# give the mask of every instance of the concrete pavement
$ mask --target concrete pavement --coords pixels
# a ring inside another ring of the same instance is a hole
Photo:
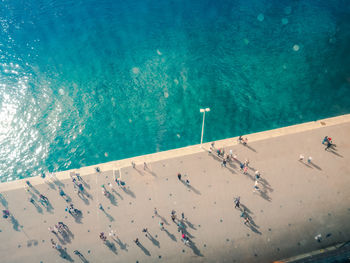
[[[204,151],[197,145],[176,150],[98,165],[100,173],[95,171],[96,166],[76,170],[83,178],[89,197],[81,198],[76,194],[69,174],[74,171],[59,172],[54,177],[28,179],[32,184],[33,199],[38,199],[38,192],[48,197],[53,209],[47,209],[35,200],[36,207],[28,199],[32,196],[24,188],[26,180],[0,184],[2,209],[8,209],[13,216],[13,220],[0,219],[0,255],[3,262],[52,262],[83,261],[72,251],[79,250],[88,262],[270,262],[350,240],[350,192],[348,188],[350,181],[349,157],[350,153],[350,115],[325,120],[244,136],[248,138],[248,146],[237,144],[237,137],[216,142],[216,148],[224,147],[227,154],[231,148],[241,163],[248,158],[250,162],[247,176],[243,174],[236,161],[227,164],[226,168],[221,166],[221,159],[214,153],[208,153],[209,143],[203,145]],[[183,243],[177,225],[172,222],[170,215],[172,208],[176,211],[177,217],[181,219],[181,211],[185,216],[184,225],[192,242],[187,246]],[[59,194],[59,186],[70,196],[75,207],[82,211],[82,220],[76,220],[65,210],[67,203]],[[73,234],[64,239],[49,232],[48,228],[59,221],[66,223]],[[233,199],[236,195],[241,197],[241,208],[245,208],[251,224],[245,225],[239,209],[235,209]],[[333,151],[325,151],[321,141],[326,134],[338,145]],[[262,193],[253,193],[255,170],[260,170],[262,178],[259,184]],[[66,248],[66,258],[61,257],[59,252],[51,247],[51,238]],[[99,238],[100,231],[106,233],[112,247],[106,246]],[[313,164],[297,161],[300,154],[313,157]],[[116,176],[126,183],[125,188],[119,188],[114,180]],[[101,184],[112,194],[110,200],[103,195]],[[178,180],[177,175],[180,171],[183,180],[190,180],[190,186]],[[113,229],[119,237],[114,240],[107,234]],[[159,221],[164,218],[164,231],[160,230]],[[317,234],[323,235],[320,243],[314,239]],[[142,245],[138,246],[132,240],[138,237]],[[143,161],[148,163],[149,169],[143,170]],[[137,165],[135,169],[130,166],[133,159]],[[141,231],[148,227],[148,237]],[[106,211],[98,209],[100,202]],[[156,206],[159,216],[153,215]],[[113,189],[109,188],[108,183],[112,183]]]

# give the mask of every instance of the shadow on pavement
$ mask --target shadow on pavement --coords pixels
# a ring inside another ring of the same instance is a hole
[[[128,188],[122,187],[122,189],[125,193],[129,195],[133,198],[136,198],[135,194],[131,191],[129,187]]]
[[[102,210],[105,215],[106,215],[110,222],[113,222],[114,221],[114,217],[108,213],[104,210]]]
[[[77,249],[76,251],[75,249],[74,254],[78,256],[80,260],[84,263],[89,263],[89,261],[85,258],[83,254],[81,254]]]
[[[67,253],[66,248],[62,249],[60,249],[58,250],[60,254],[60,258],[61,257],[66,260],[71,262],[75,262],[74,261],[71,256]]]
[[[119,196],[120,199],[123,200],[123,197],[114,189],[112,189],[112,192]]]
[[[108,198],[110,201],[112,205],[117,206],[117,204],[115,196],[111,193],[109,191],[109,195]]]
[[[160,242],[153,237],[153,236],[148,233],[147,233],[146,237],[154,244],[152,245],[158,246],[156,247],[160,248]]]
[[[193,241],[191,241],[188,246],[190,247],[195,255],[203,257],[203,255],[197,247]]]
[[[177,240],[175,236],[176,235],[171,234],[167,229],[164,229],[164,230],[169,237],[170,238],[175,242],[177,242]]]
[[[0,201],[2,205],[6,208],[8,208],[8,202],[7,201],[1,193],[0,194]]]
[[[313,162],[309,163],[314,167],[319,170],[322,170],[320,167]]]
[[[19,227],[19,223],[17,219],[12,215],[10,215],[10,219],[12,224],[13,224],[13,229],[17,231],[20,231]]]
[[[189,189],[195,193],[199,195],[201,195],[200,191],[199,191],[191,185],[186,183],[185,181],[181,180],[182,183]]]
[[[167,225],[170,225],[164,217],[158,214],[155,215],[160,218],[162,221],[163,222]]]
[[[115,254],[119,254],[117,252],[117,249],[114,243],[113,243],[108,240],[107,240],[104,242],[107,247]]]
[[[123,250],[128,251],[127,246],[128,246],[127,244],[122,242],[118,236],[117,239],[114,239],[113,237],[113,239],[119,246],[121,250]]]
[[[150,252],[140,243],[138,243],[137,246],[141,248],[141,250],[146,254],[144,255],[151,256]]]

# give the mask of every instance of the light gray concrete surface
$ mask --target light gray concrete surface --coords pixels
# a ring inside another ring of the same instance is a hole
[[[83,174],[87,192],[92,196],[83,200],[74,193],[73,184],[66,174],[45,178],[29,178],[35,189],[29,190],[36,196],[35,190],[48,197],[53,208],[49,211],[37,202],[39,209],[28,201],[30,195],[24,188],[24,180],[13,183],[11,187],[1,186],[1,202],[4,209],[8,208],[15,220],[0,219],[0,252],[1,262],[68,262],[51,246],[50,239],[60,242],[56,236],[48,231],[48,227],[62,221],[67,224],[74,236],[61,243],[73,262],[81,261],[72,251],[79,250],[89,262],[269,262],[328,246],[335,243],[350,240],[350,192],[348,188],[350,181],[350,121],[344,121],[331,125],[320,125],[316,128],[296,130],[290,133],[249,142],[248,147],[238,145],[234,139],[228,140],[223,144],[227,154],[231,148],[239,161],[250,160],[248,175],[241,173],[238,162],[228,163],[227,168],[221,166],[221,158],[207,152],[208,145],[192,154],[170,156],[149,162],[150,169],[145,171],[139,160],[135,170],[129,165],[115,171],[101,164],[101,173]],[[181,235],[169,216],[172,209],[176,211],[177,217],[181,218],[182,211],[185,215],[184,223],[192,241],[190,247],[181,242]],[[59,185],[71,198],[75,207],[82,210],[83,215],[81,221],[77,221],[65,211],[66,201],[58,194]],[[240,196],[242,205],[246,208],[251,219],[251,225],[245,225],[239,209],[234,209],[233,196]],[[331,137],[337,146],[334,151],[325,151],[321,141],[326,134]],[[253,193],[255,169],[261,171],[262,179],[259,185],[263,193]],[[113,203],[103,195],[101,185],[108,186],[109,181],[113,186]],[[110,250],[99,238],[99,232],[105,232],[116,251]],[[300,153],[313,158],[313,165],[298,161]],[[121,179],[127,183],[125,189],[119,188],[113,179],[121,174]],[[176,178],[179,171],[190,183],[190,188]],[[107,235],[112,228],[118,234],[117,242]],[[161,231],[159,225],[162,216],[165,220],[165,231]],[[141,230],[146,227],[153,238],[147,238]],[[313,238],[318,234],[322,234],[322,241],[318,242]],[[138,236],[142,246],[138,247],[133,241]],[[100,202],[105,209],[105,213],[97,208]],[[155,216],[153,211],[156,206],[159,216]],[[258,135],[247,135],[248,139]]]

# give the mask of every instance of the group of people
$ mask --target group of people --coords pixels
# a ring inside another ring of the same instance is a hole
[[[325,151],[326,150],[327,150],[331,148],[336,147],[336,143],[335,145],[332,141],[332,138],[327,136],[325,136],[322,142],[322,144],[326,145]]]

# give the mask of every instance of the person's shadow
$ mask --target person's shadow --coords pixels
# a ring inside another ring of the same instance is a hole
[[[153,236],[148,233],[147,232],[146,236],[153,244],[154,245],[158,247],[159,248],[160,248],[160,244],[158,240],[156,240]]]
[[[171,234],[167,229],[164,229],[164,230],[169,237],[170,238],[175,242],[177,242],[175,235]]]
[[[144,255],[151,256],[150,252],[140,243],[138,243],[137,246],[141,248],[141,250],[146,254]]]
[[[117,239],[113,238],[113,239],[119,246],[121,250],[123,250],[128,251],[127,246],[127,244],[122,242],[118,236]]]

